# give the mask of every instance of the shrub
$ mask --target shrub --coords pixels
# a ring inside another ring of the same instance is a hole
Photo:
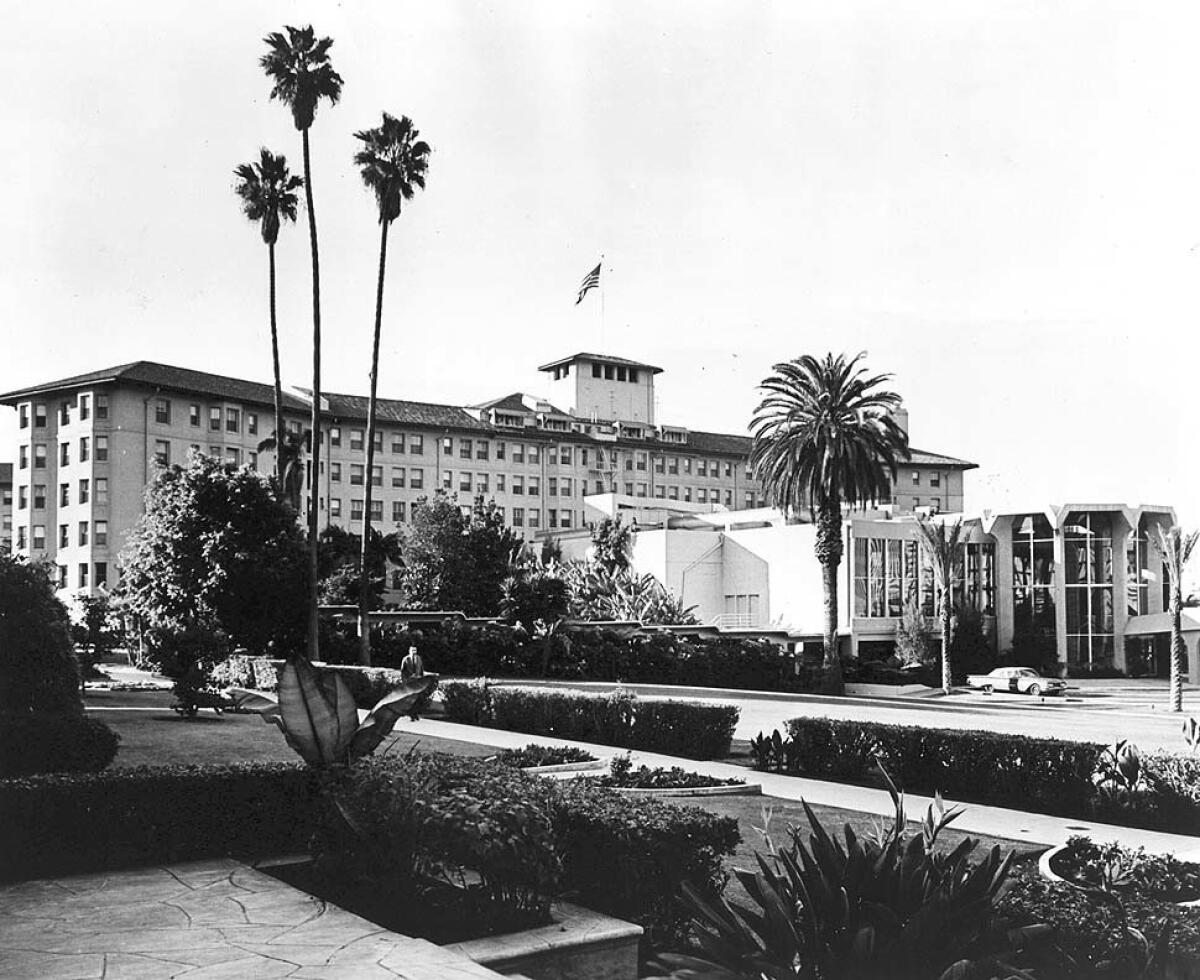
[[[221,766],[140,767],[87,774],[45,774],[0,782],[0,878],[44,877],[148,863],[193,860],[219,856],[255,857],[301,851],[316,827],[317,782],[314,773],[294,763]]]
[[[484,683],[451,682],[444,686],[444,710],[448,721],[486,726],[577,741],[639,749],[692,758],[717,758],[728,754],[739,711],[736,706],[702,704],[693,702],[640,700],[624,691],[601,695],[488,686]]]
[[[73,650],[70,619],[52,584],[47,566],[33,564],[22,558],[0,553],[0,712],[31,712],[80,713],[82,709],[79,671]]]
[[[213,684],[220,688],[237,687],[262,691],[276,691],[278,686],[277,668],[282,665],[282,661],[243,655],[234,655],[214,667],[210,674]]]
[[[51,772],[92,772],[104,769],[116,755],[120,737],[101,721],[79,715],[37,713],[33,714],[0,714],[0,778],[5,778]]]
[[[1081,885],[1096,888],[1103,886],[1105,872],[1115,865],[1122,869],[1122,877],[1115,887],[1125,898],[1131,895],[1171,902],[1200,900],[1200,866],[1193,862],[1179,861],[1171,855],[1147,854],[1143,848],[1131,849],[1114,842],[1101,845],[1084,836],[1071,836],[1064,849],[1051,859],[1051,868],[1060,876]]]
[[[496,761],[503,765],[515,768],[528,768],[596,761],[596,757],[586,750],[572,746],[543,746],[536,744],[531,744],[522,748],[502,750],[496,757]]]
[[[687,789],[739,785],[744,785],[744,780],[736,778],[721,778],[708,776],[675,767],[668,768],[640,766],[636,769],[632,768],[628,756],[613,758],[609,774],[597,777],[588,777],[594,784],[611,788],[634,789]]]

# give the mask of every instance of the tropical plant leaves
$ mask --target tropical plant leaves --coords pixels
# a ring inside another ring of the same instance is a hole
[[[347,750],[351,759],[358,758],[370,754],[391,731],[396,723],[403,715],[410,714],[415,704],[434,689],[438,681],[438,674],[426,674],[422,677],[412,678],[377,702],[363,720],[350,740]]]

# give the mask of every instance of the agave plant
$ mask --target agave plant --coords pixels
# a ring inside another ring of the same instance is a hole
[[[791,846],[777,851],[767,839],[767,855],[757,854],[758,871],[735,871],[756,908],[733,906],[722,897],[714,905],[684,884],[702,956],[663,955],[658,962],[677,980],[885,980],[955,980],[972,976],[1026,976],[1006,959],[1019,947],[1050,932],[1047,926],[1031,926],[1010,930],[992,911],[1007,878],[1013,854],[1002,856],[998,845],[979,860],[971,858],[977,842],[967,839],[945,852],[935,850],[939,835],[962,811],[946,809],[939,795],[931,805],[917,835],[907,833],[903,798],[888,778],[895,811],[894,820],[874,837],[860,838],[847,824],[842,842],[829,834],[805,803],[811,833],[806,842],[800,829],[791,828]]]
[[[260,713],[265,721],[279,727],[289,745],[311,766],[319,768],[347,764],[372,753],[391,731],[401,716],[411,713],[413,706],[436,686],[438,677],[432,673],[406,681],[381,699],[368,711],[358,709],[344,680],[333,672],[321,673],[304,657],[287,661],[279,673],[278,695],[232,687],[228,692],[237,708]]]

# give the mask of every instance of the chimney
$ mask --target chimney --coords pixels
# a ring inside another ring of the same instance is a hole
[[[909,433],[909,414],[906,408],[901,405],[891,414],[899,428],[903,430],[906,435]]]

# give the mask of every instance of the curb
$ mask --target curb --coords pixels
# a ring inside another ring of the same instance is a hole
[[[1054,871],[1051,866],[1051,859],[1064,850],[1067,845],[1056,845],[1039,855],[1038,864],[1039,871],[1044,878],[1052,882],[1073,887],[1072,883],[1068,881]],[[1188,901],[1169,903],[1181,908],[1200,908],[1200,898]]]

